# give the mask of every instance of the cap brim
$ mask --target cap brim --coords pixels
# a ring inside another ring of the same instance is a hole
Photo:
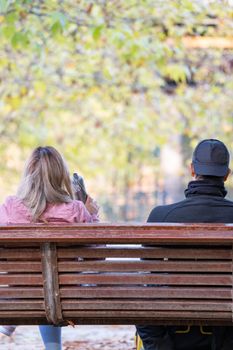
[[[193,162],[194,170],[196,174],[201,175],[213,176],[217,176],[221,177],[227,175],[228,169],[228,165],[210,164],[202,164],[195,162]]]

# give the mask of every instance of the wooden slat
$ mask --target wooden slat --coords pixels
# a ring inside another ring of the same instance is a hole
[[[30,261],[23,261],[25,262],[19,261],[15,262],[7,261],[0,261],[0,273],[4,271],[5,272],[41,272],[41,264],[40,262]]]
[[[186,319],[193,320],[197,319],[198,321],[203,320],[214,320],[212,321],[221,320],[226,320],[231,321],[231,312],[213,312],[205,311],[207,312],[197,311],[179,311],[175,312],[171,311],[152,311],[148,312],[148,310],[143,311],[137,310],[137,315],[135,315],[135,311],[116,310],[112,310],[90,311],[91,310],[85,311],[77,311],[67,310],[63,313],[65,318],[73,317],[78,318],[109,318],[113,320],[116,318],[126,319],[131,317],[132,319],[137,318],[139,319],[142,318],[150,320],[154,320],[158,319],[166,321],[167,320],[173,320],[177,323],[177,319],[182,320]]]
[[[41,301],[35,301],[29,300],[31,301],[25,300],[3,300],[5,301],[0,301],[0,311],[3,310],[44,310],[44,304],[43,300]]]
[[[35,316],[29,315],[19,315],[19,317],[15,316],[13,316],[3,315],[2,313],[0,314],[1,320],[1,325],[10,325],[8,324],[17,325],[30,325],[28,326],[37,325],[48,325],[45,315],[33,315]]]
[[[125,324],[133,325],[143,323],[143,324],[174,325],[185,325],[189,324],[194,325],[218,325],[231,326],[231,319],[229,319],[229,313],[215,313],[212,318],[198,318],[199,315],[196,315],[195,319],[187,317],[187,313],[185,318],[182,318],[182,313],[178,314],[176,319],[169,317],[172,315],[167,313],[167,311],[161,315],[161,311],[154,314],[150,317],[144,313],[144,318],[140,313],[138,316],[134,313],[129,315],[129,313],[124,317],[122,312],[121,315],[115,313],[114,311],[115,316],[109,315],[103,315],[93,313],[89,316],[84,312],[73,313],[72,311],[65,311],[65,315],[66,319],[71,320],[77,324],[89,325],[96,324],[96,325],[103,324],[107,325],[112,324],[116,324],[120,325]],[[17,311],[17,316],[14,311],[1,311],[0,316],[2,325],[15,324],[15,325],[19,324],[30,325],[47,324],[45,316],[42,311],[31,312],[29,311],[25,312],[21,311]]]
[[[141,287],[137,286],[131,287],[118,287],[120,286],[106,287],[102,286],[98,287],[87,287],[81,286],[83,287],[74,286],[76,287],[61,287],[60,292],[62,298],[83,298],[81,299],[90,298],[107,298],[122,298],[120,299],[129,298],[133,299],[138,298],[143,298],[147,299],[156,298],[175,298],[182,299],[193,298],[210,299],[226,299],[231,300],[232,296],[231,288],[217,288],[211,287],[211,294],[208,288],[193,287],[193,286],[189,288],[187,287],[180,288],[176,287]]]
[[[198,250],[192,248],[186,247],[182,249],[167,248],[157,247],[156,248],[146,247],[139,248],[131,247],[125,248],[127,247],[102,248],[94,247],[92,248],[58,248],[58,258],[75,258],[79,257],[86,258],[148,258],[160,259],[167,258],[193,259],[195,258],[202,259],[231,260],[232,256],[231,249],[217,249],[209,248],[211,249],[203,248],[199,247]]]
[[[231,273],[232,267],[231,262],[199,262],[191,261],[193,262],[169,261],[127,261],[122,262],[118,261],[111,262],[113,261],[73,261],[71,262],[67,261],[65,262],[59,262],[58,266],[59,272],[69,272],[92,271],[101,272],[106,271],[113,272],[122,271],[133,272],[146,271],[169,272],[177,272],[181,271],[185,272],[226,272]],[[0,268],[1,270],[1,263]]]
[[[39,260],[41,256],[40,252],[39,247],[36,249],[30,249],[32,248],[27,249],[19,247],[14,249],[13,248],[9,249],[10,248],[4,248],[0,247],[0,259],[7,259],[28,260],[26,261],[35,260]]]
[[[233,226],[229,224],[165,224],[161,224],[109,224],[91,224],[45,225],[47,224],[22,225],[22,230],[19,225],[14,225],[0,226],[0,242],[4,243],[9,242],[19,243],[28,242],[57,242],[85,244],[95,244],[99,243],[106,244],[140,244],[160,243],[167,244],[173,242],[173,244],[185,244],[189,243],[196,244],[231,244],[233,241]]]
[[[189,301],[183,302],[179,301],[169,300],[169,302],[165,301],[152,300],[148,301],[138,299],[137,301],[133,301],[129,300],[127,302],[112,300],[108,301],[104,300],[96,300],[92,301],[88,300],[64,300],[62,303],[63,310],[96,310],[97,312],[100,310],[134,310],[135,312],[139,311],[148,310],[148,311],[155,310],[165,310],[177,312],[182,311],[200,311],[219,312],[223,311],[227,312],[231,312],[231,302],[225,302],[193,301]]]
[[[195,318],[191,318],[192,312],[185,313],[185,318],[182,318],[183,311],[178,314],[176,319],[172,318],[171,313],[161,311],[152,313],[144,312],[142,315],[139,311],[138,317],[134,312],[125,312],[121,313],[114,311],[114,313],[100,312],[96,314],[93,312],[81,312],[65,311],[64,315],[67,319],[71,320],[77,324],[89,324],[87,325],[96,324],[129,324],[133,325],[142,323],[145,324],[150,324],[183,325],[190,324],[197,325],[201,324],[206,325],[231,325],[231,321],[229,318],[230,313],[218,313],[212,314],[212,318],[208,313],[200,315],[200,313],[195,315]],[[47,324],[44,313],[40,311],[33,312],[27,311],[28,312],[18,311],[16,315],[14,311],[1,311],[0,316],[3,325],[12,324]]]
[[[5,287],[0,286],[0,298],[25,298],[32,299],[44,297],[43,288],[27,287],[21,288],[23,287],[15,287],[3,286]]]
[[[153,315],[153,318],[143,317],[140,313],[137,317],[137,313],[126,317],[122,317],[117,314],[116,317],[100,317],[99,313],[95,318],[94,313],[89,317],[85,314],[83,318],[81,314],[75,315],[69,315],[70,311],[66,311],[65,314],[66,318],[71,319],[75,324],[80,325],[110,325],[108,324],[115,325],[133,325],[137,324],[152,325],[166,325],[164,326],[173,325],[193,325],[201,326],[199,325],[208,326],[232,326],[231,320],[229,319],[229,315],[224,318],[215,318],[218,316],[211,318],[207,318],[198,319],[198,317],[192,319],[188,317],[182,319],[180,314],[176,319],[169,318],[170,314],[166,315],[169,316],[165,318],[165,315],[160,315],[160,317],[155,317],[159,315]]]
[[[232,326],[232,321],[228,318],[221,319],[223,318],[216,319],[218,318],[205,319],[205,318],[201,319],[195,318],[196,319],[184,318],[180,318],[172,319],[168,317],[147,318],[140,315],[139,314],[138,318],[136,313],[135,316],[127,317],[123,318],[118,315],[114,318],[108,317],[103,317],[101,318],[97,316],[91,315],[91,317],[87,317],[86,314],[83,318],[79,313],[78,317],[71,315],[69,315],[67,311],[66,315],[70,320],[72,317],[72,322],[78,325],[110,325],[108,324],[115,325],[133,325],[137,324],[150,325],[160,325],[158,326],[165,325],[165,326],[172,325],[192,325],[201,326],[199,325],[208,326]],[[13,323],[16,324],[16,322]]]
[[[40,274],[5,274],[1,275],[0,273],[0,286],[1,284],[5,285],[9,284],[20,285],[41,285],[43,284],[42,275]]]
[[[174,274],[155,274],[157,273],[149,274],[134,274],[126,273],[125,275],[116,273],[110,274],[60,274],[59,279],[59,283],[64,285],[65,284],[69,285],[70,284],[113,284],[111,285],[120,284],[145,284],[184,285],[220,285],[218,286],[227,285],[232,286],[232,277],[229,275],[210,275],[204,274],[200,275],[196,274],[186,274],[182,275]]]
[[[17,310],[17,314],[15,311],[11,310],[7,311],[3,310],[1,310],[0,315],[1,323],[4,324],[8,324],[6,323],[5,323],[4,318],[8,319],[12,318],[13,319],[20,319],[20,318],[24,319],[24,320],[28,318],[32,320],[34,318],[39,318],[37,317],[44,318],[45,320],[45,325],[47,322],[45,316],[45,312],[44,311],[36,310],[29,310],[25,311],[21,310]],[[15,323],[10,323],[13,324]]]

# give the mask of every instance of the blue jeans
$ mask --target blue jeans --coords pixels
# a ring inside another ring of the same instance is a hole
[[[49,325],[40,325],[39,328],[41,336],[43,340],[45,346],[45,350],[60,350],[62,349],[61,338],[61,327],[57,327]]]
[[[61,340],[61,327],[55,327],[51,325],[40,325],[39,328],[41,336],[43,340],[45,346],[45,350],[60,350],[62,349]],[[0,333],[2,333],[8,336],[11,336],[14,332],[16,328],[16,326],[11,326],[8,325],[4,326],[0,326]]]

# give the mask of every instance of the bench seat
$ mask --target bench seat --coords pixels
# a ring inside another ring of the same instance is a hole
[[[33,225],[18,225],[0,226],[0,324],[47,324],[64,325],[70,322],[77,324],[165,324],[184,325],[188,324],[215,325],[232,325],[233,313],[233,226],[220,224],[101,224],[54,225],[37,224]]]

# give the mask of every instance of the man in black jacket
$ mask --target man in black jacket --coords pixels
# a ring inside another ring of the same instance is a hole
[[[149,215],[148,222],[192,223],[233,223],[233,202],[225,199],[227,192],[224,187],[224,183],[230,173],[229,164],[229,153],[226,147],[221,141],[214,139],[207,139],[200,142],[195,149],[193,154],[191,168],[191,173],[195,180],[190,182],[185,192],[185,198],[183,201],[169,205],[159,206],[154,208]],[[144,350],[233,350],[233,328],[221,326],[217,327],[212,327],[206,333],[203,328],[197,326],[188,328],[183,333],[181,327],[163,326],[141,326],[137,325],[137,331],[143,342]]]

